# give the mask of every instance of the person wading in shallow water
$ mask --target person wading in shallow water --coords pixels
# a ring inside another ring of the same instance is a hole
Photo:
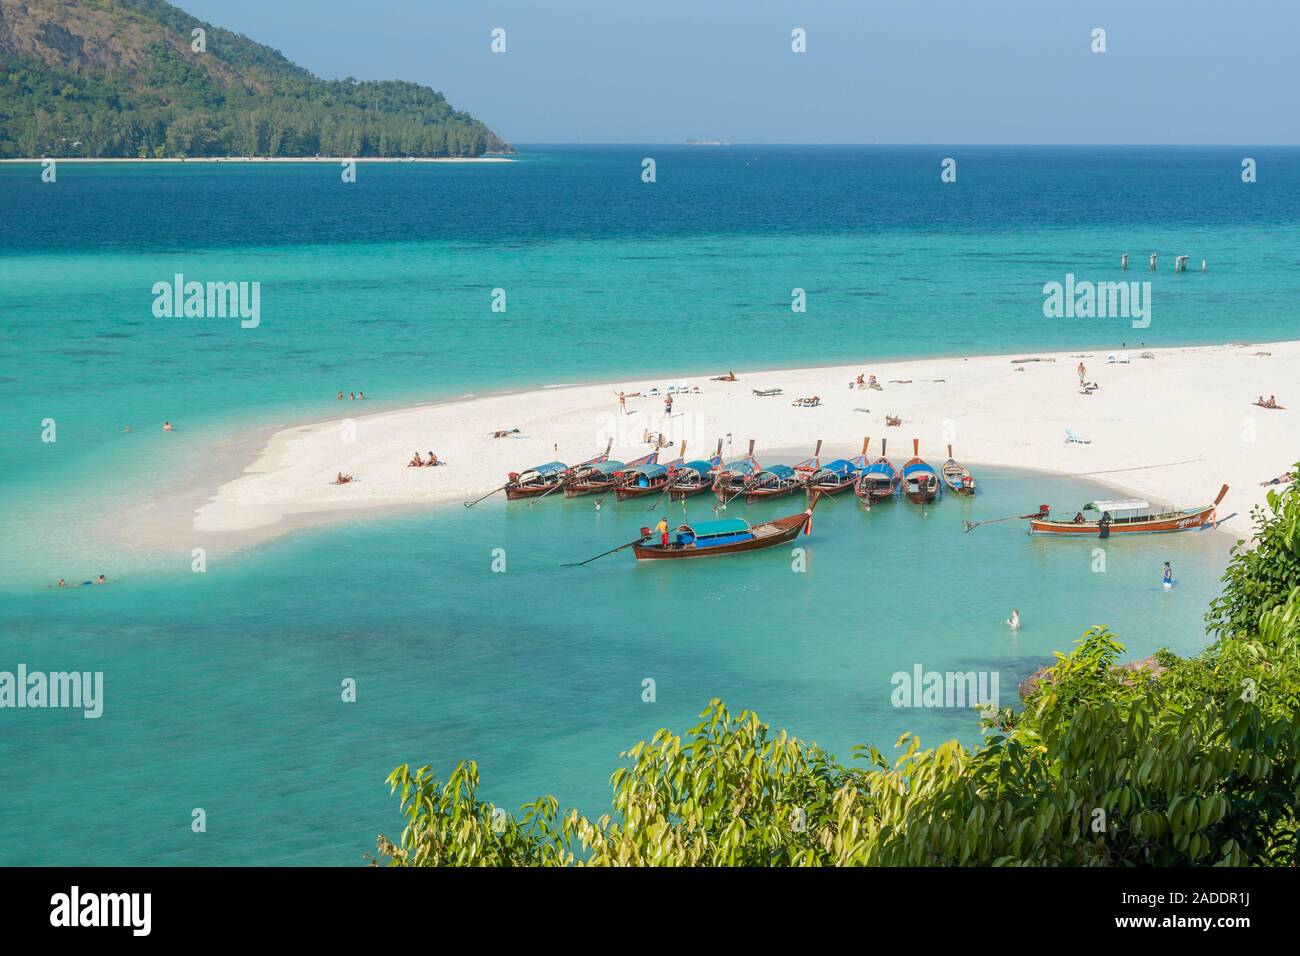
[[[1173,584],[1172,569],[1169,562],[1165,562],[1163,567],[1162,580],[1163,587],[1167,590],[1171,589]]]

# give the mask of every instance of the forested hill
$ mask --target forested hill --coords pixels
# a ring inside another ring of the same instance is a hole
[[[414,83],[398,81],[321,80],[269,47],[199,20],[163,0],[0,0],[0,157],[120,157],[289,156],[400,157],[477,156],[487,152],[510,152],[511,148],[478,120],[452,108],[440,93]],[[195,51],[194,29],[204,29],[205,51]]]

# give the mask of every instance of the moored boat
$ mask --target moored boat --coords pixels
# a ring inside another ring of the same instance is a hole
[[[805,486],[810,495],[818,492],[829,495],[834,495],[854,486],[861,475],[869,465],[866,453],[870,442],[869,436],[864,441],[861,455],[849,459],[835,459],[819,467],[812,475]]]
[[[900,480],[899,473],[886,456],[887,439],[882,439],[881,456],[864,469],[855,486],[855,492],[858,497],[869,504],[875,502],[887,500],[893,497],[897,491]]]
[[[717,474],[723,467],[721,454],[722,440],[719,438],[717,450],[712,458],[686,461],[673,472],[669,484],[668,493],[670,500],[682,500],[708,490],[712,487]]]
[[[511,500],[539,496],[557,487],[563,479],[564,474],[568,471],[568,466],[562,462],[555,461],[542,464],[518,473],[511,473],[508,477],[508,482],[504,487],[507,498]]]
[[[1225,483],[1212,504],[1180,509],[1157,509],[1144,499],[1101,500],[1087,503],[1070,519],[1052,518],[1049,505],[1041,505],[1038,515],[1029,520],[1029,533],[1036,535],[1107,537],[1112,535],[1162,533],[1196,530],[1214,526],[1217,521],[1217,508],[1229,489]]]
[[[907,498],[917,504],[928,504],[933,502],[940,492],[941,485],[939,476],[933,467],[919,457],[919,439],[914,439],[914,456],[901,467],[901,486]]]
[[[748,482],[762,467],[754,455],[755,440],[751,439],[747,454],[741,458],[724,463],[716,472],[711,486],[717,498],[725,503],[744,491]]]
[[[675,471],[685,464],[684,456],[688,442],[683,440],[680,450],[682,456],[667,463],[649,462],[629,467],[620,474],[615,485],[615,492],[618,500],[641,497],[661,493],[670,482]]]
[[[964,496],[974,496],[976,492],[976,483],[970,469],[958,462],[953,456],[951,443],[948,447],[948,458],[941,468],[941,476],[946,486],[956,494]]]
[[[571,476],[565,482],[564,493],[566,498],[570,498],[605,492],[615,487],[626,471],[657,462],[658,450],[630,462],[623,462],[609,459],[575,468]]]
[[[632,546],[637,560],[675,559],[730,554],[769,548],[793,541],[802,532],[811,533],[811,517],[819,497],[815,494],[804,512],[753,525],[741,518],[731,518],[680,525],[669,537],[667,545],[654,541],[649,528],[642,528],[642,540]]]

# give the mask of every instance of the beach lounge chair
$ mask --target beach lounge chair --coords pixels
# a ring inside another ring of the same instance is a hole
[[[756,396],[763,397],[781,396],[783,391],[780,387],[766,387],[768,388],[756,389],[750,389]]]
[[[1119,356],[1119,364],[1130,364],[1130,360],[1129,353],[1125,352],[1121,352]]]
[[[1119,361],[1116,353],[1109,353],[1106,360],[1107,364],[1115,364]]]
[[[1091,444],[1090,440],[1084,439],[1077,435],[1070,429],[1066,427],[1066,443],[1070,443]]]

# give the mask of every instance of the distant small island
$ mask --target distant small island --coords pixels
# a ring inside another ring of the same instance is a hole
[[[718,140],[692,139],[686,139],[685,144],[689,146],[731,146],[729,142]]]
[[[513,153],[514,149],[480,121],[452,107],[439,92],[409,81],[322,80],[267,46],[202,21],[163,0],[98,0],[92,3],[34,3],[29,0],[0,0],[0,158],[167,159],[237,157],[467,158]]]

